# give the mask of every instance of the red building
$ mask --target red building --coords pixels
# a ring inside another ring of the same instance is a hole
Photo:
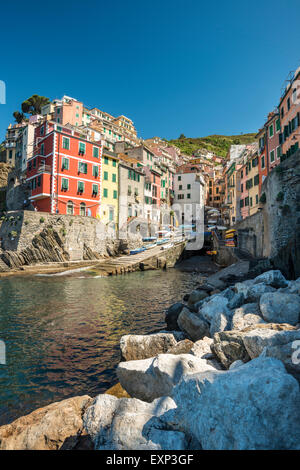
[[[290,79],[288,84],[281,98],[279,105],[279,109],[281,121],[281,125],[282,133],[280,137],[280,142],[282,146],[282,161],[297,151],[300,146],[300,66]]]
[[[279,164],[280,164],[281,148],[279,140],[279,137],[281,130],[280,120],[279,113],[275,112],[271,112],[268,116],[268,120],[265,125],[266,130],[267,144],[268,157],[269,167],[269,171],[270,171]]]
[[[153,207],[159,209],[161,204],[161,175],[158,170],[157,172],[155,169],[151,169],[150,172],[151,177],[152,193],[152,203]]]
[[[31,195],[30,199],[37,211],[74,215],[87,215],[95,217],[99,214],[101,187],[101,169],[102,147],[101,142],[92,142],[88,139],[86,134],[72,126],[64,126],[48,121],[38,126],[35,130],[34,148],[33,155],[27,162],[27,181],[31,186]]]
[[[257,138],[258,138],[259,143],[258,154],[259,158],[258,159],[259,169],[258,167],[259,175],[259,193],[261,193],[261,188],[264,181],[269,172],[269,163],[267,146],[267,142],[266,127],[262,127],[264,128],[260,129],[256,137]]]

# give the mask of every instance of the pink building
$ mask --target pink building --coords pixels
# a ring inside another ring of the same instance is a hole
[[[249,216],[249,191],[246,186],[246,182],[248,177],[246,169],[247,165],[247,160],[241,167],[239,170],[240,176],[241,191],[240,194],[240,210],[241,218],[244,219]]]
[[[266,130],[267,142],[268,159],[269,167],[268,171],[270,171],[280,163],[281,149],[280,143],[279,141],[279,137],[281,130],[280,117],[278,112],[272,112],[268,114],[268,119],[265,125]]]

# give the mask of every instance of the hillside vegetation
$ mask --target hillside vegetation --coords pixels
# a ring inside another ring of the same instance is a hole
[[[200,149],[205,149],[216,154],[216,155],[226,157],[228,151],[231,145],[247,144],[252,143],[255,139],[255,133],[249,133],[248,134],[236,135],[231,136],[219,135],[213,135],[205,137],[197,138],[191,138],[183,136],[180,136],[180,138],[171,140],[169,142],[174,145],[181,149],[182,153],[189,155],[192,155]]]

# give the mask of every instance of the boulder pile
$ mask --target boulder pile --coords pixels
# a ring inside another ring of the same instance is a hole
[[[300,278],[290,282],[277,270],[271,270],[252,279],[237,283],[217,292],[209,285],[200,286],[181,301],[171,306],[166,313],[166,330],[151,335],[126,335],[121,338],[120,345],[122,360],[117,368],[117,375],[121,385],[130,398],[117,398],[103,393],[92,400],[88,397],[77,397],[76,402],[61,404],[41,415],[38,426],[37,416],[0,428],[0,448],[44,448],[49,438],[55,448],[66,448],[68,439],[60,430],[66,421],[69,433],[89,439],[89,445],[98,450],[136,450],[140,449],[159,450],[273,450],[300,449]],[[72,420],[68,412],[76,405],[77,418]],[[58,416],[57,429],[53,424],[52,416]]]

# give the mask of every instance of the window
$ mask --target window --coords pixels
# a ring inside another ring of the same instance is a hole
[[[290,98],[288,98],[287,101],[287,108],[289,112],[290,109]]]
[[[261,158],[261,168],[264,169],[265,167],[265,158],[264,154]]]
[[[256,196],[256,204],[258,204],[258,193]]]
[[[44,155],[44,143],[42,143],[41,146],[41,155]]]
[[[243,194],[243,184],[241,184],[241,191]]]
[[[116,160],[113,160],[112,162],[112,166],[115,167],[117,166],[117,164]]]
[[[97,165],[93,165],[93,176],[97,178],[99,175],[99,169]]]
[[[66,191],[69,189],[69,180],[65,178],[62,178],[61,190]]]
[[[269,136],[270,138],[273,137],[274,133],[274,127],[272,123],[269,128]]]
[[[36,168],[37,164],[37,160],[35,158],[33,161],[33,168]]]
[[[117,199],[118,195],[118,193],[115,189],[113,192],[113,198],[116,199]]]
[[[109,220],[112,221],[114,220],[114,210],[113,208],[109,208]]]
[[[79,193],[83,193],[84,191],[84,182],[78,181],[78,184],[77,189]]]
[[[255,175],[254,180],[254,185],[258,185],[259,183],[259,175]]]
[[[191,198],[191,194],[189,192],[187,195],[187,199],[190,199]]]
[[[41,126],[40,133],[41,136],[44,135],[44,126],[45,125]]]
[[[128,195],[130,196],[132,194],[132,190],[130,184],[128,187]]]
[[[107,182],[108,178],[108,172],[106,171],[104,171],[104,180],[106,180]]]
[[[73,215],[74,213],[74,205],[72,201],[68,201],[67,208],[67,214],[69,215]]]
[[[272,150],[270,153],[270,161],[271,163],[274,162],[275,158],[275,150]]]
[[[188,190],[191,189],[191,184],[187,184],[187,188]]]
[[[62,143],[63,147],[63,149],[65,149],[69,150],[70,148],[70,139],[66,137],[63,137]]]
[[[99,158],[99,148],[97,147],[93,147],[93,157],[95,158]]]
[[[83,162],[79,162],[78,165],[78,172],[81,173],[87,174],[87,163]]]
[[[178,181],[181,181],[181,176],[178,176]]]
[[[108,196],[108,190],[109,189],[105,188],[103,190],[103,197],[107,198]]]
[[[85,203],[81,203],[80,206],[80,215],[82,216],[86,216],[86,205]]]
[[[182,190],[182,185],[179,185],[179,190]]]
[[[277,159],[279,159],[281,155],[281,148],[279,145],[276,149],[276,153]]]
[[[245,206],[249,206],[249,197],[246,197],[245,200]]]
[[[31,160],[28,164],[28,170],[31,171],[32,167],[32,162]]]
[[[252,203],[252,197],[250,197],[250,206],[251,208],[253,204]]]
[[[63,157],[62,160],[62,170],[69,170],[69,159],[65,157]]]
[[[276,133],[280,132],[281,128],[280,122],[280,118],[279,117],[276,121],[276,125],[275,123],[276,129]]]
[[[104,163],[108,165],[109,164],[109,160],[108,157],[104,157]]]
[[[117,181],[115,172],[113,175],[112,173],[112,182],[116,182]]]
[[[84,155],[86,150],[86,147],[85,143],[81,142],[79,142],[79,154]]]
[[[97,184],[93,184],[92,187],[92,194],[94,195],[98,195],[98,186]]]
[[[57,108],[57,111],[56,109],[57,114],[60,114],[61,108]]]
[[[37,179],[37,184],[40,188],[41,184],[41,175],[39,175]]]

